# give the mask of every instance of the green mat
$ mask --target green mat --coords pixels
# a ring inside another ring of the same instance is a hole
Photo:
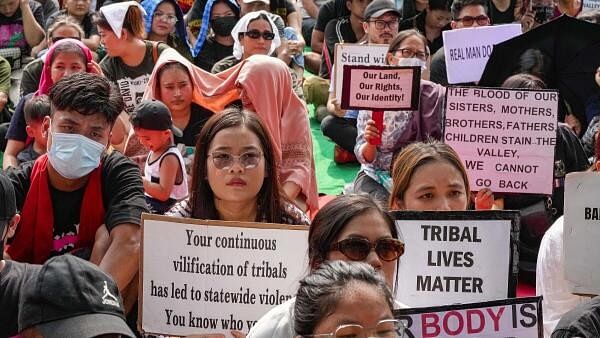
[[[314,116],[314,109],[313,105],[309,105],[310,124],[313,143],[313,153],[316,169],[316,175],[319,193],[334,195],[338,195],[343,191],[344,185],[353,181],[360,167],[360,164],[337,164],[333,161],[334,143],[325,137],[320,130],[320,125]]]

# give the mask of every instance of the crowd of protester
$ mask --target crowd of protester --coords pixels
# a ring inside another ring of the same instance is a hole
[[[596,93],[580,104],[584,111],[574,111],[566,101],[559,104],[552,195],[495,193],[489,189],[471,190],[467,171],[458,153],[442,141],[446,89],[449,85],[443,31],[518,23],[524,32],[534,31],[562,14],[599,24],[600,11],[583,11],[583,0],[301,0],[157,0],[129,1],[107,0],[0,0],[0,288],[0,337],[54,337],[141,336],[136,327],[142,213],[152,213],[181,218],[308,225],[308,270],[293,298],[271,309],[247,332],[232,332],[234,337],[365,336],[401,337],[403,323],[393,318],[393,310],[407,306],[392,297],[398,285],[397,269],[405,246],[388,210],[453,211],[498,209],[521,210],[520,280],[534,285],[542,297],[544,337],[600,337],[600,307],[597,299],[571,294],[563,274],[564,178],[566,173],[600,169],[600,61],[595,66]],[[370,110],[343,110],[335,92],[335,49],[337,44],[387,45],[386,66],[420,66],[418,109],[383,112],[383,129],[378,127]],[[320,206],[317,173],[309,117],[310,105],[323,135],[335,143],[333,162],[361,164],[355,179],[329,203]],[[502,87],[531,90],[549,89],[549,58],[532,48],[523,53],[513,75],[501,81]],[[543,220],[527,216],[539,206],[545,212]]]

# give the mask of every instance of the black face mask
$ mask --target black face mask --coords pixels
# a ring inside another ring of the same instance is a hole
[[[219,17],[211,20],[211,26],[215,34],[219,36],[229,36],[231,33],[238,20],[238,18],[234,16],[226,16],[224,17]]]
[[[545,23],[551,19],[554,14],[554,8],[551,6],[533,6],[532,8],[535,14],[534,20],[538,23],[541,24]]]

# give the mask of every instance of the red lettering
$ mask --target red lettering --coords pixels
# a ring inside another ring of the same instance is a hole
[[[485,326],[485,317],[482,311],[477,309],[474,309],[470,310],[466,310],[467,320],[467,330],[468,334],[471,334],[478,333],[482,332]],[[479,318],[479,327],[475,328],[473,322],[473,316],[478,316]]]
[[[448,334],[452,336],[457,335],[461,333],[464,327],[464,323],[463,319],[461,315],[458,311],[448,311],[444,316],[443,321],[443,325],[444,331]],[[456,330],[451,330],[448,324],[449,321],[451,316],[455,316],[458,320],[458,324]]]
[[[494,314],[493,310],[490,308],[488,308],[486,309],[488,313],[492,319],[494,323],[494,331],[499,331],[499,321],[504,311],[505,307],[500,307],[497,314]]]
[[[436,313],[426,313],[421,315],[422,333],[422,338],[434,338],[440,335],[440,328],[438,324],[439,318]],[[433,328],[433,332],[429,333],[429,328]],[[428,320],[431,319],[431,321]]]

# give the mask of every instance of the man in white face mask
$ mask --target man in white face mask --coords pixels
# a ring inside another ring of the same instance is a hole
[[[25,163],[16,168],[10,168],[6,173],[13,183],[16,193],[17,207],[22,214],[20,227],[7,253],[15,261],[42,264],[51,257],[68,253],[72,253],[97,264],[115,280],[125,299],[129,296],[125,290],[130,284],[134,285],[138,266],[141,213],[147,211],[140,174],[135,164],[118,152],[107,153],[106,149],[115,120],[124,107],[123,101],[117,89],[106,78],[93,74],[79,73],[64,78],[57,82],[50,91],[51,115],[43,121],[44,135],[48,138],[47,153],[34,162]],[[95,243],[96,231],[109,231],[109,245]]]

